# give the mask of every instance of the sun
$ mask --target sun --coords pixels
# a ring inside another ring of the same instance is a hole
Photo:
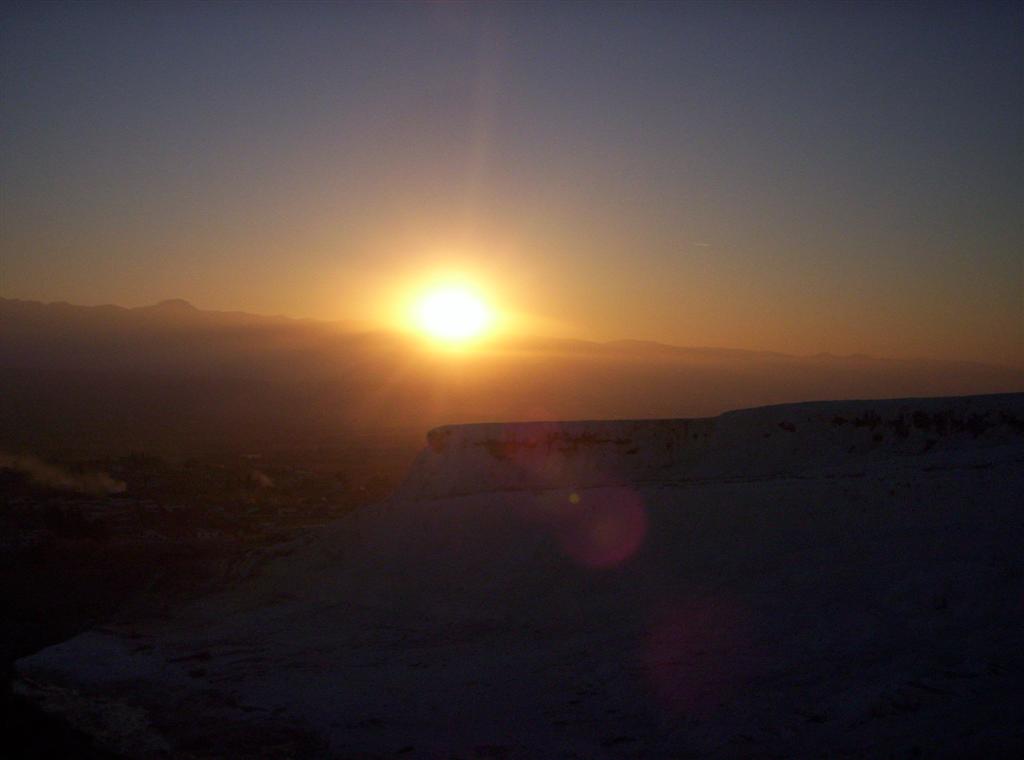
[[[449,286],[435,289],[424,295],[417,305],[415,316],[418,327],[432,338],[449,343],[462,343],[481,336],[490,328],[493,322],[493,313],[484,301],[470,288],[463,286]]]

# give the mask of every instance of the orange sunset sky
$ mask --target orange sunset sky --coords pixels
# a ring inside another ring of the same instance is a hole
[[[134,306],[180,296],[203,308],[286,314],[382,327],[403,326],[411,303],[433,284],[455,278],[472,284],[498,316],[499,329],[600,340],[634,338],[686,345],[964,359],[1024,366],[1024,166],[1021,5],[822,4],[480,5],[423,3],[238,7],[216,4],[179,7],[7,6],[0,31],[2,222],[0,233],[0,296]]]

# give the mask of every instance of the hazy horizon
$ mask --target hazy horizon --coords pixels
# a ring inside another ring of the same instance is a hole
[[[1019,3],[973,4],[429,4],[106,6],[60,4],[4,6],[0,42],[2,215],[0,273],[6,295],[33,300],[140,305],[179,296],[208,308],[395,326],[414,292],[452,273],[472,281],[512,331],[599,340],[639,338],[678,345],[719,345],[806,355],[821,353],[950,358],[1024,366],[1024,268],[1023,35]]]
[[[466,346],[439,345],[415,332],[360,331],[329,322],[201,310],[179,301],[134,309],[91,307],[0,299],[0,448],[30,452],[46,450],[125,451],[261,451],[268,447],[315,448],[326,440],[364,440],[398,433],[417,444],[428,429],[447,424],[503,421],[706,417],[736,409],[811,400],[938,396],[1016,392],[1024,388],[1024,369],[985,363],[829,354],[797,355],[718,347],[688,347],[645,341],[601,342],[497,333]]]
[[[889,355],[858,352],[843,353],[825,350],[812,353],[791,353],[747,346],[668,343],[636,335],[602,340],[583,338],[551,331],[540,330],[530,333],[504,333],[484,339],[480,346],[492,346],[510,340],[575,341],[605,346],[635,343],[674,349],[715,351],[720,350],[754,354],[764,353],[797,358],[812,358],[824,356],[839,358],[862,358],[888,360],[923,361],[976,364],[1024,371],[1024,356],[1020,364],[980,360],[953,356],[913,355]],[[199,313],[241,315],[263,319],[281,319],[295,322],[324,324],[350,333],[378,333],[402,336],[413,341],[420,339],[415,328],[391,325],[375,325],[368,320],[348,319],[329,319],[283,313],[264,313],[243,309],[208,308],[183,297],[166,297],[153,302],[131,303],[74,303],[67,301],[43,301],[13,297],[0,294],[0,301],[17,302],[47,306],[63,305],[88,309],[99,309],[110,307],[127,311],[153,309],[159,307],[183,307]],[[452,350],[441,346],[434,349],[443,353]]]

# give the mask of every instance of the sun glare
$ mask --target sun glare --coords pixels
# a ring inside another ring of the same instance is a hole
[[[481,336],[490,327],[493,320],[492,312],[482,299],[469,289],[464,287],[446,287],[429,292],[420,300],[416,313],[417,325],[426,333],[435,339],[451,343],[459,343]]]

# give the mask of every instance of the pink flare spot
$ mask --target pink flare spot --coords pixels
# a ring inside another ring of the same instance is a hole
[[[589,568],[606,568],[618,565],[630,558],[641,546],[647,532],[647,514],[639,494],[624,488],[607,488],[579,492],[576,500],[568,500],[565,506],[560,527],[561,544],[564,551],[577,562]]]

